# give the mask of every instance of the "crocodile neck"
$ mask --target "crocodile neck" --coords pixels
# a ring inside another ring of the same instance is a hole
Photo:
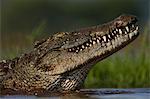
[[[88,73],[93,66],[95,64],[105,58],[111,55],[124,47],[134,40],[139,34],[138,31],[137,20],[135,16],[127,15],[122,15],[110,22],[100,25],[74,31],[70,32],[63,32],[57,33],[53,35],[46,39],[41,40],[36,42],[34,46],[34,50],[29,53],[24,55],[9,62],[0,62],[0,72],[3,71],[3,75],[0,75],[1,80],[0,85],[4,88],[8,88],[18,90],[23,90],[27,92],[33,93],[33,89],[34,90],[42,89],[52,91],[73,91],[81,88],[86,78]],[[6,72],[3,70],[7,68]]]

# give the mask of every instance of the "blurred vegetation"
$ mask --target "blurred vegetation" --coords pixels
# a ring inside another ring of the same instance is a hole
[[[136,15],[140,17],[140,23],[142,28],[141,33],[138,39],[124,49],[111,56],[104,60],[96,64],[89,74],[86,80],[85,85],[86,88],[96,88],[109,87],[117,88],[146,87],[150,87],[150,52],[149,54],[150,48],[150,34],[150,30],[148,26],[145,22],[148,21],[148,14],[145,9],[148,6],[140,7],[138,5],[147,4],[148,0],[139,0],[138,4],[136,0],[127,0],[121,3],[120,0],[102,0],[100,3],[100,0],[93,0],[96,2],[89,3],[90,0],[86,3],[81,0],[83,2],[78,3],[73,0],[68,1],[64,2],[53,2],[50,0],[45,0],[43,3],[42,0],[37,0],[36,4],[34,0],[4,0],[9,2],[5,2],[5,8],[3,4],[2,17],[2,27],[1,35],[2,33],[1,43],[2,43],[0,56],[2,60],[3,59],[13,58],[18,55],[29,51],[32,49],[32,45],[35,40],[49,36],[51,32],[64,31],[93,25],[100,23],[106,22],[106,20],[111,19],[123,13],[128,13]]]
[[[149,62],[150,56],[150,52],[149,54],[150,48],[149,38],[150,36],[150,31],[149,27],[146,27],[144,30],[144,35],[143,34],[139,36],[144,36],[139,38],[136,40],[139,40],[138,49],[135,49],[138,47],[133,46],[133,44],[131,44],[125,48],[124,53],[120,55],[120,53],[118,53],[96,64],[92,70],[90,72],[87,78],[85,83],[85,87],[90,88],[98,88],[100,87],[109,88],[113,87],[118,88],[133,88],[150,87],[150,60]],[[132,49],[133,51],[133,52],[131,51]]]

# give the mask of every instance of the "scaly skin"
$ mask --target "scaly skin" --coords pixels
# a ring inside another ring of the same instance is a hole
[[[67,91],[72,91],[77,90],[81,88],[86,77],[89,71],[95,63],[109,56],[122,48],[128,44],[135,39],[138,35],[138,27],[136,24],[137,20],[135,16],[127,15],[122,15],[112,21],[105,24],[87,28],[71,32],[63,32],[57,33],[51,36],[47,39],[44,39],[35,43],[34,50],[29,53],[19,57],[12,60],[5,60],[0,63],[0,87],[2,91],[5,89],[19,90],[23,90],[23,91],[32,93],[33,91],[41,89],[44,90],[60,92]]]

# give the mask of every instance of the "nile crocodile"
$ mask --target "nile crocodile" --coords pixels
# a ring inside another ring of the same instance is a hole
[[[15,58],[11,60],[4,60],[0,62],[0,86],[2,92],[4,89],[21,90],[32,93],[35,90],[41,89],[56,92],[73,91],[77,90],[81,88],[86,77],[88,73],[95,63],[109,56],[124,47],[136,38],[139,34],[139,28],[137,24],[137,17],[130,15],[122,15],[110,22],[100,25],[82,29],[70,32],[63,32],[57,33],[45,39],[38,41],[34,44],[34,49],[30,53],[24,54],[22,56]]]

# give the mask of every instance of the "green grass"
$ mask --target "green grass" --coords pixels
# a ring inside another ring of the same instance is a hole
[[[128,55],[122,57],[117,55],[113,56],[110,58],[98,63],[94,67],[90,72],[87,79],[86,78],[85,87],[90,88],[96,88],[100,87],[111,88],[111,87],[120,88],[143,87],[150,87],[150,61],[147,59],[150,59],[150,57],[145,58],[147,57],[146,56],[141,54],[142,55],[137,55],[136,57],[132,57]]]

